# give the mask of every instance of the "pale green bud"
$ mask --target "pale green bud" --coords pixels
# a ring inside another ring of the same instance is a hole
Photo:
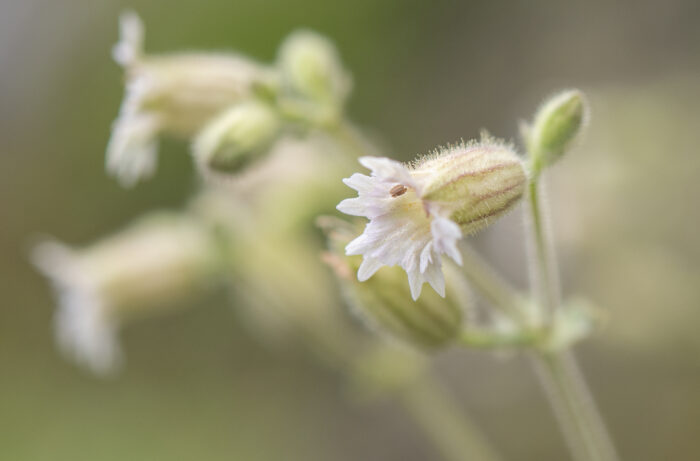
[[[401,268],[397,266],[380,268],[368,281],[359,282],[355,275],[362,261],[362,256],[345,256],[344,246],[358,232],[354,227],[343,221],[332,218],[323,218],[318,222],[328,234],[330,251],[325,253],[323,259],[333,270],[339,281],[344,295],[351,308],[372,328],[419,348],[432,349],[444,346],[456,340],[462,331],[464,314],[462,306],[468,302],[468,296],[463,287],[448,273],[447,295],[444,299],[433,290],[426,291],[417,301],[413,300],[405,274]]]
[[[536,175],[561,158],[571,145],[587,120],[587,105],[583,93],[577,90],[568,90],[560,93],[552,97],[543,104],[536,114],[532,126],[525,130],[526,134],[526,143],[530,152],[532,173]]]
[[[449,212],[449,218],[461,227],[463,234],[472,233],[483,228],[513,207],[519,200],[523,194],[526,181],[526,174],[520,158],[510,146],[488,139],[481,142],[468,144],[462,144],[442,149],[433,155],[418,161],[412,168],[411,173],[420,187],[420,197],[428,208],[435,207]]]
[[[261,155],[268,149],[280,130],[280,119],[274,110],[266,104],[258,101],[250,100],[238,104],[223,113],[210,122],[196,138],[193,147],[193,155],[203,170],[227,173],[232,173],[240,170]]]
[[[306,30],[299,30],[287,37],[281,46],[278,58],[278,64],[286,84],[294,92],[309,99],[326,104],[341,105],[349,92],[352,82],[343,67],[337,50],[330,40],[314,32]]]

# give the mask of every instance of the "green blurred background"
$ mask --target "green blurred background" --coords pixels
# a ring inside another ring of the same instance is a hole
[[[337,460],[438,459],[435,448],[391,400],[368,405],[349,401],[339,378],[302,353],[279,354],[256,342],[217,295],[198,302],[201,307],[136,324],[123,334],[128,361],[125,372],[110,381],[91,377],[59,357],[51,339],[52,294],[46,282],[27,263],[28,248],[35,237],[47,232],[74,245],[91,241],[153,208],[178,208],[197,187],[186,143],[165,142],[156,179],[126,191],[103,173],[104,149],[122,97],[122,72],[110,59],[110,48],[117,38],[117,14],[127,6],[139,11],[147,26],[147,50],[235,49],[265,61],[273,59],[277,45],[289,31],[305,25],[334,39],[356,83],[349,111],[355,120],[381,135],[393,156],[407,160],[441,143],[475,137],[483,126],[498,136],[516,139],[518,118],[528,117],[545,94],[573,85],[590,94],[593,116],[586,141],[551,173],[549,195],[566,293],[586,293],[609,313],[605,329],[579,348],[582,364],[625,460],[700,460],[700,180],[700,3],[694,0],[606,2],[514,1],[510,2],[258,0],[219,1],[3,0],[0,6],[0,456],[1,460]],[[436,358],[436,371],[459,397],[508,460],[559,460],[567,457],[556,427],[526,361],[450,350]],[[526,286],[521,216],[518,211],[474,239],[482,251],[519,286]]]

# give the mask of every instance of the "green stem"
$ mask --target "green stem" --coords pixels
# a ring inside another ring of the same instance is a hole
[[[494,450],[476,425],[464,416],[459,410],[459,406],[440,384],[424,376],[403,389],[401,393],[401,398],[406,409],[412,414],[414,418],[432,438],[445,459],[452,461],[497,461],[501,459]]]
[[[549,352],[535,349],[535,360],[541,380],[560,423],[563,432],[573,456],[578,461],[614,461],[618,459],[613,445],[592,396],[585,383],[571,352]],[[543,217],[538,179],[536,175],[529,183],[528,192],[532,242],[536,277],[533,290],[537,296],[538,304],[544,308],[545,318],[551,319],[553,312],[560,307],[559,286],[554,267],[553,252]]]
[[[530,249],[535,265],[532,275],[533,290],[543,311],[541,317],[549,323],[552,314],[559,305],[559,286],[554,265],[553,250],[551,246],[542,209],[540,185],[537,176],[529,181],[527,193],[529,208],[531,247]]]
[[[584,381],[573,356],[566,351],[556,353],[540,353],[533,356],[534,363],[541,381],[559,422],[573,457],[577,461],[614,461],[618,459],[614,446],[605,429],[604,423],[596,408],[591,394]]]

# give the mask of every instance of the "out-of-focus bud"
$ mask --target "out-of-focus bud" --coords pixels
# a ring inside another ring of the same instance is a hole
[[[351,88],[351,80],[343,67],[337,51],[333,44],[326,38],[314,32],[306,30],[301,30],[292,33],[282,44],[279,52],[278,61],[285,83],[292,91],[302,96],[321,103],[336,106],[342,105]]]
[[[55,317],[55,332],[58,345],[65,355],[98,374],[107,374],[117,369],[121,362],[121,353],[118,341],[118,329],[125,322],[139,316],[147,316],[173,305],[183,297],[209,286],[219,267],[215,246],[207,229],[188,217],[166,213],[157,213],[140,220],[125,230],[83,249],[75,250],[55,241],[47,241],[35,246],[32,255],[33,261],[40,271],[51,280],[56,289],[59,305]]]
[[[235,105],[230,109],[224,112],[209,123],[196,138],[193,149],[193,154],[198,163],[203,170],[224,173],[233,173],[239,171],[262,154],[267,151],[280,130],[280,121],[276,112],[266,104],[255,100],[250,100]]]
[[[333,270],[340,282],[344,296],[353,309],[372,327],[418,348],[432,349],[444,346],[455,340],[462,332],[464,316],[463,307],[468,301],[468,295],[463,287],[448,273],[447,297],[443,298],[434,291],[425,292],[418,300],[414,301],[405,276],[400,267],[384,267],[378,270],[374,276],[365,282],[360,282],[354,276],[363,260],[358,256],[345,256],[344,246],[357,234],[357,229],[345,222],[334,218],[321,218],[318,224],[328,233],[329,243],[329,251],[324,254],[324,260]]]
[[[523,194],[526,181],[526,176],[521,160],[510,146],[490,140],[475,143],[459,145],[443,149],[435,155],[420,161],[414,166],[411,174],[420,185],[421,199],[432,207],[446,211],[452,221],[459,225],[464,235],[480,230],[509,210],[516,204]]]
[[[578,90],[569,90],[560,93],[547,100],[536,113],[533,124],[526,131],[526,143],[530,152],[531,172],[535,176],[562,157],[583,127],[588,117],[587,103],[582,92]]]
[[[120,19],[121,38],[113,50],[114,59],[126,70],[126,93],[107,148],[106,166],[108,171],[119,179],[123,186],[130,186],[142,179],[151,175],[155,168],[159,134],[165,134],[186,139],[196,133],[209,121],[223,110],[236,103],[255,95],[268,96],[275,93],[278,85],[278,78],[275,71],[240,55],[218,53],[186,53],[149,56],[143,52],[143,24],[135,13],[124,13]]]

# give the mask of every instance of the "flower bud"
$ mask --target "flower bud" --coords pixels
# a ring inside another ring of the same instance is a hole
[[[330,251],[324,254],[324,260],[333,270],[340,282],[343,293],[347,301],[354,310],[369,326],[416,347],[428,349],[432,349],[447,345],[458,337],[462,330],[464,315],[462,305],[467,301],[467,295],[460,283],[448,283],[447,295],[444,299],[434,291],[428,291],[415,302],[401,267],[382,267],[369,281],[359,282],[354,275],[362,264],[362,258],[358,256],[346,256],[343,249],[345,245],[356,233],[352,226],[342,221],[327,217],[318,222],[328,233]]]
[[[421,198],[429,208],[439,209],[461,228],[463,234],[469,234],[481,229],[509,210],[523,195],[526,177],[521,160],[510,146],[487,140],[479,143],[464,144],[443,149],[435,155],[420,161],[414,166],[411,174],[420,185]]]
[[[236,105],[211,121],[196,138],[193,149],[193,154],[200,166],[207,170],[225,173],[232,173],[240,170],[267,150],[278,133],[280,126],[280,122],[277,115],[272,108],[261,102],[250,100]]]
[[[569,90],[558,94],[547,100],[537,112],[532,127],[528,128],[526,142],[530,152],[532,173],[536,175],[559,159],[570,146],[585,123],[587,118],[587,106],[583,94],[577,90]]]
[[[216,252],[207,229],[187,217],[162,213],[144,218],[125,230],[83,249],[75,250],[57,242],[49,241],[41,243],[34,248],[32,255],[35,266],[50,279],[57,290],[59,305],[55,318],[56,340],[62,351],[73,360],[99,374],[111,372],[120,364],[121,354],[117,336],[119,327],[125,322],[139,316],[148,316],[166,307],[172,306],[184,296],[209,285],[213,274],[218,268]]]
[[[302,96],[324,104],[341,105],[350,90],[351,81],[343,67],[336,48],[327,38],[308,30],[301,30],[293,33],[283,42],[280,49],[278,61],[285,82],[292,91]]]

